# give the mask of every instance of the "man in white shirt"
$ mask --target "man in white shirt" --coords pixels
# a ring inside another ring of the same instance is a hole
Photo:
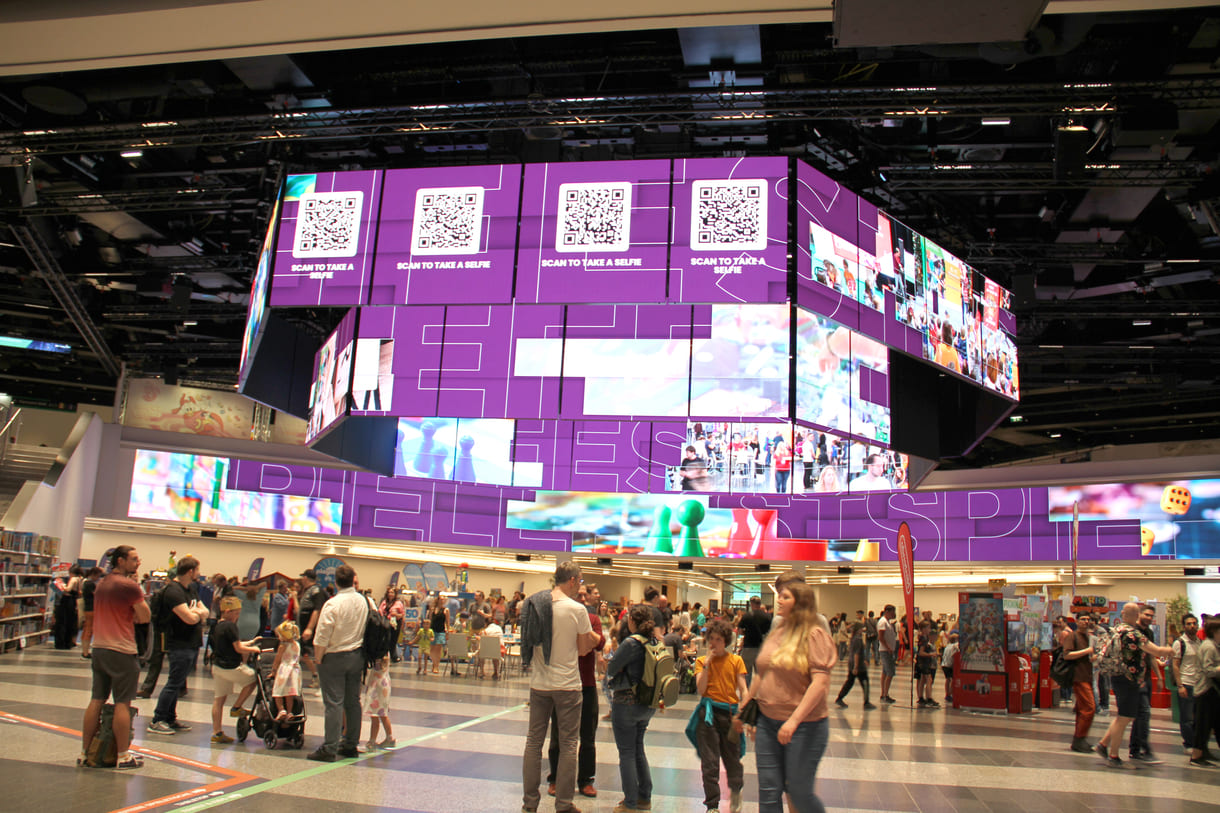
[[[881,680],[881,700],[886,703],[896,702],[889,694],[889,688],[896,671],[897,632],[895,626],[896,610],[894,606],[886,604],[881,617],[877,623],[877,628],[880,647],[882,673]]]
[[[312,760],[326,762],[357,756],[362,719],[360,698],[362,675],[365,663],[363,648],[364,632],[370,610],[375,612],[370,600],[355,590],[356,573],[352,567],[342,564],[335,571],[336,595],[322,606],[314,636],[314,648],[324,708],[324,743],[307,757]]]
[[[1197,636],[1199,626],[1198,619],[1192,614],[1182,615],[1181,622],[1183,633],[1172,645],[1173,652],[1172,663],[1173,675],[1178,688],[1179,724],[1184,747],[1192,749],[1195,739],[1195,711],[1194,688],[1197,684],[1199,676],[1199,650],[1200,642]]]
[[[577,749],[583,698],[578,658],[592,650],[597,642],[587,610],[574,600],[580,585],[580,568],[572,562],[560,562],[556,570],[554,588],[551,592],[550,643],[549,660],[542,646],[536,646],[531,663],[529,711],[529,725],[523,758],[523,813],[536,813],[540,799],[542,749],[553,712],[557,716],[560,745],[559,761],[556,773],[556,812],[561,813],[581,813],[573,803],[577,765]]]
[[[851,480],[849,484],[849,491],[893,490],[893,486],[889,479],[884,475],[886,461],[883,455],[874,453],[869,455],[865,461],[865,473]]]

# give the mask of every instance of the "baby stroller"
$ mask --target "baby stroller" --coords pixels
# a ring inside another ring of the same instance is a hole
[[[236,727],[237,740],[244,743],[251,730],[262,739],[266,748],[274,750],[281,739],[289,748],[298,749],[303,747],[306,716],[302,697],[287,698],[292,705],[289,716],[281,722],[275,722],[276,712],[272,691],[275,677],[272,670],[279,641],[273,636],[261,638],[259,655],[249,655],[248,662],[256,671],[256,689],[254,693],[252,710],[238,719]]]

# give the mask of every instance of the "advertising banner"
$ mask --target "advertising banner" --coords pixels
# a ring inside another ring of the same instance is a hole
[[[253,582],[260,578],[264,561],[264,557],[258,557],[252,561],[247,573],[246,582]]]
[[[915,616],[913,560],[913,542],[909,526],[905,521],[899,525],[897,536],[897,547],[907,621],[907,641],[914,641],[913,629]]]
[[[960,593],[959,598],[959,641],[962,667],[963,671],[980,672],[1003,672],[1005,668],[1005,616],[1002,596],[998,594],[976,594]]]
[[[376,170],[292,175],[286,180],[271,286],[270,304],[274,307],[355,306],[366,304],[372,275],[376,225],[378,221],[383,171]]]
[[[494,165],[390,170],[386,174],[370,302],[377,305],[482,303],[503,304],[511,303],[521,176],[520,166]]]

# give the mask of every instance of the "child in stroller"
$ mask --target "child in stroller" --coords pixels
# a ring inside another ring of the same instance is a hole
[[[277,698],[273,698],[273,686],[275,682],[275,665],[279,658],[277,644],[281,643],[279,638],[264,638],[261,639],[259,655],[250,655],[251,666],[255,667],[256,675],[253,709],[239,719],[237,725],[237,740],[243,743],[251,730],[261,738],[268,749],[275,749],[281,739],[288,747],[299,749],[303,746],[306,715],[304,705],[299,693],[282,697],[287,715],[280,717],[276,704]]]

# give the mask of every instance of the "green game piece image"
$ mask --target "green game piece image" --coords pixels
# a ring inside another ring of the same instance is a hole
[[[660,505],[654,510],[654,521],[649,534],[645,553],[656,553],[673,554],[672,533],[670,529],[671,510],[668,506]]]
[[[681,551],[679,555],[683,557],[703,557],[704,554],[698,534],[697,526],[702,522],[706,514],[704,506],[695,500],[686,500],[678,507],[678,522],[683,526]]]

